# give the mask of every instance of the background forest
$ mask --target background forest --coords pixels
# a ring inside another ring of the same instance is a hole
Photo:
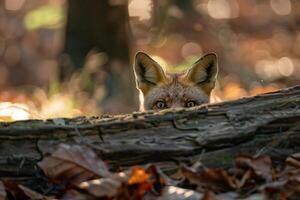
[[[205,53],[214,52],[218,53],[220,70],[217,87],[212,97],[213,102],[235,99],[275,90],[297,84],[300,78],[300,1],[293,0],[139,0],[73,0],[0,0],[0,120],[7,121],[32,118],[69,117],[81,115],[126,113],[138,110],[138,97],[132,70],[132,60],[136,51],[146,51],[171,72],[184,70]]]

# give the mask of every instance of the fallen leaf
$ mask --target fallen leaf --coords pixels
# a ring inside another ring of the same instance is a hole
[[[178,185],[179,182],[174,180],[173,180],[166,175],[160,168],[155,165],[151,164],[153,165],[149,165],[146,169],[146,171],[149,175],[150,173],[150,179],[152,183],[153,187],[153,192],[155,192],[157,194],[161,194],[163,188],[167,185]]]
[[[2,182],[4,185],[5,189],[10,195],[11,197],[12,195],[13,199],[29,199],[29,198],[21,188],[20,190],[18,183],[14,182],[16,181],[8,180],[3,180]]]
[[[283,181],[288,180],[292,178],[300,177],[300,153],[295,153],[297,154],[293,154],[289,156],[288,156],[285,162],[286,165],[283,171],[277,173],[277,177],[276,177],[278,181]]]
[[[173,186],[166,186],[163,190],[161,196],[156,199],[159,200],[200,200],[203,196],[203,194],[197,192],[192,190],[186,189],[181,188]]]
[[[256,176],[264,179],[267,181],[271,181],[272,179],[272,164],[271,160],[269,156],[261,156],[255,157],[244,155],[240,155],[235,158],[235,167],[239,169],[242,169],[246,171],[250,169],[251,169]]]
[[[246,184],[246,183],[250,182],[248,181],[250,180],[252,175],[252,171],[251,170],[247,170],[243,175],[240,180],[237,180],[237,185],[240,190],[241,188],[245,189],[245,186],[248,188],[249,188],[249,183],[248,185],[247,183],[247,187]],[[251,188],[253,188],[253,186],[250,187]]]
[[[278,181],[263,185],[260,189],[260,190],[264,192],[265,196],[269,199],[278,199],[282,200],[287,199],[297,193],[298,193],[298,197],[300,197],[299,195],[300,189],[300,178],[299,176],[297,177],[289,177],[289,179],[287,180],[282,181]]]
[[[40,162],[38,164],[42,169],[47,176],[53,180],[57,180],[66,183],[77,185],[82,182],[89,180],[93,178],[103,178],[110,177],[113,175],[109,172],[105,163],[97,157],[97,155],[90,149],[86,147],[77,145],[71,146],[65,144],[61,144],[55,152],[50,156],[45,158]]]
[[[217,196],[211,191],[209,190],[205,192],[204,195],[201,200],[221,200],[217,198]]]
[[[59,198],[59,200],[96,200],[98,199],[90,195],[81,193],[82,192],[77,191],[73,189],[72,190],[68,190],[64,193],[62,197]]]
[[[253,156],[238,156],[235,160],[235,167],[227,171],[221,168],[207,168],[200,162],[195,164],[191,167],[182,167],[180,179],[174,180],[165,174],[156,165],[149,165],[144,167],[138,166],[132,167],[125,171],[117,173],[111,173],[103,161],[99,159],[93,151],[86,147],[78,146],[60,145],[58,149],[50,156],[45,158],[39,165],[50,178],[57,181],[61,184],[67,183],[66,191],[62,191],[58,198],[64,200],[97,200],[95,199],[110,200],[114,199],[123,200],[200,200],[229,200],[233,199],[248,200],[256,200],[273,199],[284,200],[294,196],[300,193],[300,154],[293,154],[286,159],[286,167],[280,171],[272,168],[271,159],[267,156],[251,157]],[[13,196],[37,199],[48,199],[42,195],[22,186],[16,189],[13,183],[8,191],[12,190]]]
[[[297,153],[293,154],[289,156],[288,157],[286,160],[286,165],[292,167],[299,169],[300,169],[300,153]]]
[[[222,169],[212,168],[205,168],[200,172],[195,172],[191,170],[188,168],[183,168],[182,171],[183,175],[188,179],[190,183],[196,184],[201,192],[203,192],[207,190],[211,190],[214,192],[218,192],[229,191],[233,190],[237,188],[237,184],[235,178]]]
[[[53,198],[52,197],[48,197],[43,195],[28,188],[22,185],[18,185],[19,188],[24,192],[26,196],[33,200],[53,200]]]
[[[215,194],[215,198],[218,200],[232,200],[234,199],[243,200],[245,199],[241,197],[240,194],[239,194],[236,192],[227,192],[225,193]]]
[[[137,199],[139,199],[143,197],[146,192],[151,191],[153,187],[153,182],[148,178],[150,178],[150,174],[149,174],[142,168],[138,166],[135,166],[131,168],[131,173],[130,177],[127,182],[130,187],[127,189],[132,190],[133,187],[134,189],[133,196]]]
[[[146,192],[154,192],[153,190],[156,189],[155,194],[160,194],[161,190],[165,183],[161,173],[154,165],[149,166],[145,169],[137,166],[133,167],[128,171],[119,173],[112,177],[106,178],[102,178],[83,182],[79,184],[79,188],[85,190],[90,194],[96,197],[104,197],[129,196],[133,199],[140,199],[145,196]]]
[[[83,182],[79,184],[79,188],[83,189],[89,192],[89,194],[90,194],[96,197],[112,197],[116,195],[117,195],[118,191],[120,188],[122,183],[119,179],[115,178],[99,178],[101,179],[97,179]]]
[[[132,169],[131,175],[128,181],[128,185],[129,184],[131,185],[136,184],[147,181],[149,177],[149,175],[143,168],[136,166],[135,165]]]

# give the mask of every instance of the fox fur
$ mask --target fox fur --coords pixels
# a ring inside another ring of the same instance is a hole
[[[218,60],[216,54],[212,53],[207,54],[202,57],[189,68],[186,72],[180,73],[166,73],[161,66],[148,55],[142,52],[138,52],[135,57],[134,70],[137,88],[140,93],[140,111],[149,110],[158,110],[170,108],[185,107],[191,107],[203,104],[209,102],[210,95],[212,90],[215,86],[218,70]]]

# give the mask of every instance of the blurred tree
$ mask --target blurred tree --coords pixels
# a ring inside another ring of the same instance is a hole
[[[134,101],[133,88],[133,79],[131,76],[131,68],[129,68],[129,26],[128,4],[127,0],[116,1],[106,0],[89,0],[88,2],[84,0],[69,0],[65,38],[65,44],[61,61],[60,80],[64,80],[69,79],[73,72],[82,69],[86,60],[86,57],[90,51],[103,53],[104,57],[101,64],[103,66],[104,80],[106,95],[104,102],[110,103],[111,99],[117,99],[120,97],[131,106]],[[118,111],[119,112],[132,110],[122,106],[123,109]],[[118,112],[108,109],[109,112]]]
[[[171,16],[175,17],[173,19],[178,22],[178,19],[182,19],[186,20],[186,18],[193,16],[193,17],[189,19],[194,19],[195,15],[197,14],[194,7],[193,0],[184,0],[186,1],[178,0],[170,0],[158,1],[152,0],[153,6],[153,12],[152,10],[153,18],[153,25],[157,31],[162,31],[163,27],[164,29],[167,22],[169,24],[171,19],[170,16]],[[189,21],[185,21],[186,24]]]

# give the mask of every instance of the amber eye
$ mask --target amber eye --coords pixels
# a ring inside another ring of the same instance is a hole
[[[196,106],[196,102],[194,101],[188,101],[187,103],[186,101],[185,107],[192,107]]]
[[[155,107],[158,109],[161,109],[166,108],[166,103],[163,101],[160,100],[155,103]]]

